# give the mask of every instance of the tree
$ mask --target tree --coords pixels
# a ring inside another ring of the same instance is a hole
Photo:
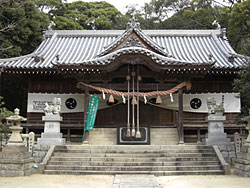
[[[6,117],[8,117],[13,114],[13,113],[6,108],[5,109],[3,99],[0,95],[0,152],[1,150],[1,145],[3,140],[7,141],[8,137],[9,132],[10,134],[9,126],[6,121]]]
[[[248,62],[244,68],[240,71],[239,72],[236,79],[234,81],[233,85],[235,90],[240,92],[241,93],[242,105],[242,114],[244,115],[248,115],[249,111],[248,110],[250,107],[250,92],[249,94],[250,88],[250,62]]]
[[[242,54],[249,55],[250,55],[250,0],[246,0],[241,2],[235,3],[233,7],[231,12],[229,13],[228,32],[229,41],[236,51]]]
[[[5,58],[23,55],[32,52],[40,43],[43,39],[42,31],[47,29],[49,23],[49,19],[47,15],[39,10],[32,1],[5,0],[1,2],[0,17],[0,28],[7,28],[0,30],[0,58]]]
[[[50,19],[56,24],[51,28],[56,29],[99,29],[97,30],[104,29],[112,29],[117,23],[121,14],[114,6],[104,1],[98,2],[87,2],[78,1],[70,3],[63,4],[63,3],[59,4],[49,11]]]

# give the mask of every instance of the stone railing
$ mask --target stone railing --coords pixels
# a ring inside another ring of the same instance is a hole
[[[35,139],[35,133],[31,132],[28,134],[21,134],[21,136],[23,139],[23,141],[25,145],[25,147],[28,147],[28,151],[31,152],[32,152],[32,149],[34,145]]]

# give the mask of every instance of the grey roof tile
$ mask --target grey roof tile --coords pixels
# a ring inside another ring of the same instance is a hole
[[[57,61],[57,55],[60,63],[64,65],[75,65],[79,64],[84,65],[103,65],[109,63],[115,58],[121,55],[121,54],[136,53],[144,54],[155,59],[156,63],[169,65],[169,63],[175,64],[177,65],[181,63],[194,64],[205,64],[209,63],[209,57],[211,54],[212,60],[216,63],[212,66],[215,68],[240,68],[245,65],[246,60],[250,58],[236,53],[229,44],[227,40],[223,39],[221,30],[142,30],[134,29],[147,43],[155,48],[160,54],[151,51],[139,48],[130,48],[115,51],[110,54],[106,52],[113,49],[116,43],[118,44],[125,34],[126,36],[126,31],[119,30],[91,31],[82,30],[66,31],[46,31],[44,40],[33,53],[27,55],[14,58],[4,59],[0,59],[0,66],[11,68],[34,69],[43,69],[52,68]],[[234,57],[233,62],[228,61],[231,56]],[[35,57],[39,57],[37,62]]]

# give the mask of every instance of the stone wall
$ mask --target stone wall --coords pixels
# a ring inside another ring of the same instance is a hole
[[[46,155],[50,147],[51,146],[43,145],[34,145],[33,147],[32,154],[33,159],[34,157],[35,163],[41,163]]]
[[[117,128],[94,128],[92,132],[91,130],[89,133],[89,144],[92,145],[116,145],[117,143]]]
[[[234,143],[230,144],[232,145],[226,145],[218,146],[218,147],[224,158],[226,162],[232,165],[233,163],[233,159],[236,158],[235,147]]]

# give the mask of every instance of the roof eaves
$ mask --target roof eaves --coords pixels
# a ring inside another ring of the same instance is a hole
[[[34,52],[30,54],[25,55],[17,57],[2,59],[0,59],[0,61],[1,63],[15,61],[25,59],[32,57],[42,57],[42,54],[44,54],[52,44],[57,36],[57,35],[56,31],[51,38],[49,42],[46,47],[42,50],[40,51]]]
[[[229,52],[229,51],[222,46],[217,36],[213,33],[211,34],[212,38],[218,47],[224,55],[228,58],[228,63],[229,61],[232,65],[233,63],[233,61],[235,57],[237,57],[245,60],[248,61],[250,60],[250,57],[235,53],[234,51]],[[233,60],[230,60],[231,59]]]
[[[150,58],[158,64],[163,65],[207,65],[211,65],[211,63],[209,62],[192,62],[181,60],[176,59],[172,57],[167,57],[156,53],[144,48],[140,47],[130,47],[126,48],[122,48],[118,50],[106,55],[101,57],[97,57],[93,59],[85,61],[75,62],[70,63],[72,64],[66,64],[69,65],[100,65],[100,66],[109,64],[117,58],[123,55],[130,54],[134,54],[145,55]],[[67,65],[64,63],[57,63],[57,65]]]

